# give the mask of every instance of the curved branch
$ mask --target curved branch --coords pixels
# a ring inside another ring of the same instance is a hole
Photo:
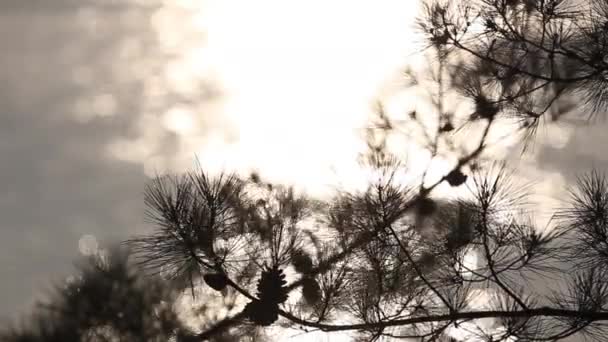
[[[365,323],[341,325],[335,325],[306,321],[281,310],[280,314],[293,322],[304,326],[317,328],[325,332],[336,331],[361,330],[384,328],[394,326],[401,326],[425,323],[449,321],[472,320],[486,318],[523,318],[544,317],[571,318],[584,319],[590,321],[608,321],[608,311],[595,312],[561,309],[546,307],[525,310],[509,311],[498,310],[486,311],[455,312],[450,314],[422,316],[410,318],[369,323]]]

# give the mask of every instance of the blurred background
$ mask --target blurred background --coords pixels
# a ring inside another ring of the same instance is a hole
[[[419,4],[415,1],[341,1],[215,0],[1,0],[0,5],[0,172],[0,319],[9,321],[23,314],[53,284],[69,275],[74,258],[147,229],[143,219],[143,188],[147,178],[158,173],[192,168],[196,155],[204,168],[215,171],[225,168],[245,173],[255,170],[271,181],[292,183],[314,195],[323,196],[334,186],[352,187],[364,181],[357,170],[356,157],[364,145],[360,135],[377,98],[390,98],[401,85],[400,73],[406,65],[422,65],[412,27]],[[505,145],[504,156],[516,160],[524,178],[534,181],[543,205],[538,208],[547,212],[558,203],[575,174],[595,166],[605,170],[608,159],[603,150],[607,141],[604,120],[596,119],[590,128],[568,119],[544,125],[531,152],[519,161],[519,152]]]

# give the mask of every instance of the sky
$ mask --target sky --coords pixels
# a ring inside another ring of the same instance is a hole
[[[143,221],[143,191],[146,180],[157,172],[182,171],[193,166],[195,154],[208,170],[233,169],[246,173],[255,169],[272,181],[292,183],[314,195],[324,195],[336,185],[355,187],[364,180],[355,160],[362,147],[361,133],[375,100],[401,84],[397,74],[409,63],[422,63],[413,56],[416,41],[411,29],[417,9],[415,1],[369,0],[351,1],[205,0],[140,1],[114,0],[7,0],[0,2],[0,176],[3,180],[0,193],[0,317],[11,320],[27,310],[54,282],[64,280],[71,270],[74,258],[104,244],[120,240],[147,229]],[[605,169],[608,159],[604,152],[606,123],[600,120],[585,128],[572,120],[547,125],[540,133],[534,149],[517,163],[521,177],[535,182],[534,192],[543,212],[558,204],[575,175],[594,167]],[[514,149],[507,143],[499,153],[514,160]],[[396,96],[390,99],[396,103],[413,100]]]

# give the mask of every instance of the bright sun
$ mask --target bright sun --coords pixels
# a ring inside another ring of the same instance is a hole
[[[249,1],[227,0],[208,1],[197,6],[194,1],[180,1],[181,5],[195,9],[200,14],[197,21],[207,37],[203,47],[192,47],[192,55],[202,57],[182,59],[182,68],[193,70],[208,68],[214,71],[223,89],[222,107],[214,115],[220,115],[238,128],[238,142],[230,146],[210,136],[195,150],[205,167],[213,169],[228,168],[255,169],[273,181],[294,183],[316,194],[325,192],[329,184],[355,185],[357,177],[356,154],[362,147],[360,127],[364,125],[381,87],[406,63],[413,46],[411,37],[413,17],[417,12],[417,1],[337,1],[314,0],[303,2],[271,0]],[[185,111],[176,110],[165,115],[167,128],[185,136],[192,132],[187,128],[191,118]]]

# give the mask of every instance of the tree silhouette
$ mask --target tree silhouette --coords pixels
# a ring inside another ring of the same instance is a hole
[[[255,331],[260,327],[274,325],[328,331],[356,331],[361,338],[376,340],[382,337],[448,340],[457,329],[482,340],[557,340],[579,332],[592,336],[602,337],[602,322],[608,319],[606,281],[606,215],[608,211],[608,183],[599,172],[583,176],[571,193],[571,206],[556,215],[557,227],[545,233],[534,228],[525,211],[525,192],[516,186],[503,165],[472,173],[471,197],[454,200],[435,200],[427,197],[424,205],[415,189],[397,184],[393,171],[401,165],[393,160],[382,166],[379,179],[362,193],[341,193],[329,202],[312,201],[283,187],[225,175],[210,177],[198,169],[182,177],[159,177],[147,187],[148,217],[158,222],[158,232],[127,241],[146,270],[157,270],[159,265],[170,267],[162,272],[173,280],[163,281],[129,272],[127,254],[114,253],[105,258],[92,258],[81,268],[82,276],[59,291],[55,299],[43,307],[45,314],[36,315],[28,329],[14,329],[2,337],[8,341],[138,341],[175,340],[179,341],[228,340],[232,334]],[[210,294],[199,294],[203,285],[227,298],[238,298],[229,305],[234,312],[215,323],[202,319],[200,329],[188,329],[178,320],[173,303],[180,288],[206,299]],[[531,273],[549,280],[553,276],[572,278],[567,287],[544,296],[534,291],[528,282]],[[480,298],[487,303],[482,309],[471,304]],[[560,264],[561,259],[574,260],[570,265]],[[476,262],[466,260],[473,252]]]
[[[454,84],[461,92],[475,101],[481,110],[477,115],[483,116],[492,115],[500,111],[519,117],[527,125],[536,125],[541,117],[549,113],[554,120],[575,108],[572,99],[576,95],[577,105],[584,104],[587,114],[591,115],[606,109],[606,84],[608,28],[608,6],[605,1],[597,0],[576,1],[564,0],[480,0],[467,2],[433,1],[425,5],[425,13],[419,21],[419,26],[426,37],[429,45],[441,50],[443,58],[460,61],[452,66],[460,75]]]
[[[312,199],[288,186],[264,181],[260,175],[208,174],[202,167],[177,175],[159,175],[145,189],[146,216],[156,230],[125,242],[130,254],[115,252],[119,257],[91,259],[76,282],[64,288],[23,327],[10,329],[1,337],[8,341],[216,341],[258,339],[273,328],[352,333],[356,340],[411,339],[426,341],[555,341],[577,336],[604,340],[608,318],[608,179],[597,171],[579,177],[564,208],[555,212],[551,229],[535,227],[526,184],[519,184],[507,163],[496,162],[489,151],[491,129],[502,122],[515,120],[524,134],[524,148],[547,112],[557,119],[569,108],[564,103],[572,93],[584,95],[590,114],[604,107],[605,40],[608,5],[600,1],[587,3],[547,0],[485,0],[476,2],[431,3],[419,23],[428,40],[433,60],[427,71],[408,72],[409,86],[429,91],[430,112],[411,111],[404,120],[391,117],[380,102],[366,135],[369,149],[360,162],[373,175],[364,191],[339,191],[330,199]],[[388,137],[405,132],[432,156],[415,183],[402,181],[411,164],[397,157],[388,144]],[[199,311],[206,314],[188,327],[179,316],[197,301],[205,301],[220,300],[220,308],[204,304]],[[452,159],[450,168],[434,179],[428,175],[433,159]],[[476,128],[477,136],[463,140],[457,133],[466,126]],[[440,197],[435,191],[442,185],[455,191],[453,197]],[[192,301],[184,305],[165,305],[186,294]],[[466,111],[454,111],[454,101],[465,104]]]
[[[0,335],[1,341],[38,341],[42,342],[89,341],[99,342],[112,341],[166,341],[187,339],[192,333],[181,317],[180,308],[174,304],[180,300],[182,286],[143,272],[133,261],[129,249],[114,246],[109,252],[87,257],[77,264],[78,275],[70,278],[63,284],[59,284],[52,292],[49,300],[39,303],[34,314],[20,325],[7,328]],[[214,337],[214,341],[238,341],[243,340],[260,341],[254,326],[242,328],[237,332],[225,332]],[[212,304],[218,304],[217,298],[207,296],[202,304],[196,304],[195,311],[209,322],[222,317],[211,311]],[[227,307],[233,305],[234,298],[227,294],[219,303]]]

